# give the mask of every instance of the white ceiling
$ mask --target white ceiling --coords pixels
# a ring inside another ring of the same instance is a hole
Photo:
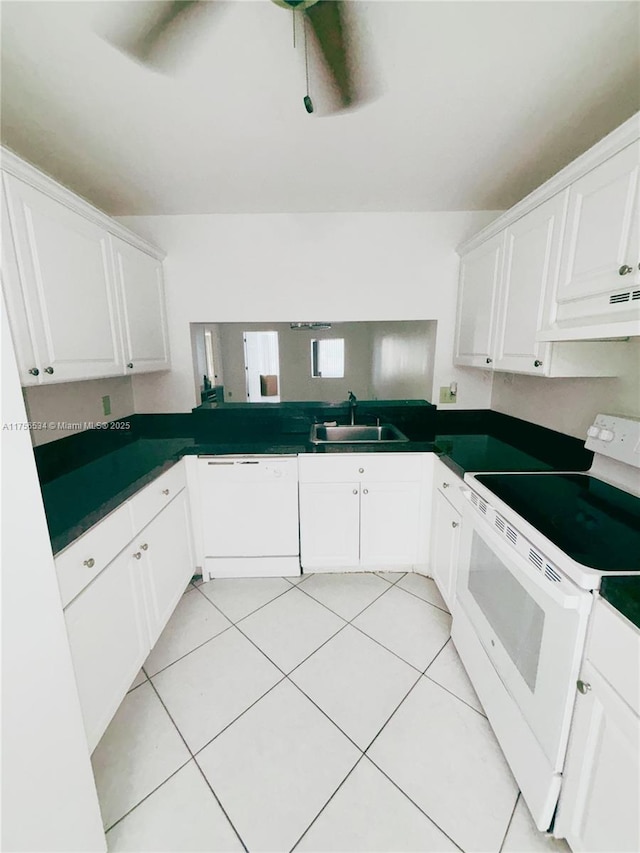
[[[4,2],[2,12],[2,141],[12,149],[110,214],[507,209],[640,108],[639,4],[635,2],[437,2],[394,0],[351,0],[348,10],[357,27],[371,100],[356,110],[336,115],[306,114],[301,101],[305,91],[303,51],[292,47],[292,15],[265,0],[208,3],[200,9],[180,41],[180,54],[171,75],[135,63],[107,39],[149,11],[146,2]],[[319,76],[312,71],[311,90],[322,108]]]

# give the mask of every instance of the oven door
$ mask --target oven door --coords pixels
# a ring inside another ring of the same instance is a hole
[[[517,705],[555,771],[562,769],[588,617],[592,601],[591,593],[580,589],[565,577],[553,572],[560,579],[552,580],[525,557],[529,544],[486,503],[481,501],[485,508],[482,513],[469,502],[465,509],[457,592],[457,605],[463,608],[477,636],[506,690]],[[471,493],[464,493],[469,500]]]

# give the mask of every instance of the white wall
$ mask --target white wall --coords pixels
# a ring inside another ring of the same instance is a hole
[[[438,320],[438,334],[434,370],[434,387],[458,381],[458,408],[488,408],[491,401],[491,378],[485,373],[452,366],[458,263],[455,247],[497,216],[497,212],[447,212],[439,213],[409,213],[206,215],[122,217],[120,221],[166,250],[165,271],[172,365],[171,373],[132,377],[136,412],[188,411],[196,404],[189,322],[399,320]]]
[[[128,416],[134,412],[134,402],[131,377],[125,376],[77,382],[61,383],[44,386],[33,386],[23,389],[29,422],[45,423],[52,425],[46,429],[35,429],[31,431],[33,445],[40,445],[81,431],[85,424],[108,421]],[[105,416],[103,412],[102,396],[110,396],[111,414]],[[58,424],[73,424],[70,428],[58,427]]]
[[[26,430],[2,430],[2,851],[44,851],[65,853],[107,850],[80,708],[49,537],[31,443]],[[2,300],[2,410],[4,423],[23,423],[27,418],[20,390],[19,378]]]
[[[588,426],[592,423],[595,415],[600,412],[640,417],[640,338],[629,340],[629,368],[618,378],[579,379],[555,379],[505,374],[496,374],[493,385],[491,408],[584,440]]]

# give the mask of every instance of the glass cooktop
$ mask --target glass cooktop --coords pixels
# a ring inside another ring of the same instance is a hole
[[[576,562],[603,571],[640,571],[640,499],[586,474],[528,474],[477,474],[475,478]]]

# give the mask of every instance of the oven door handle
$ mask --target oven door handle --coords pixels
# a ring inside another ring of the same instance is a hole
[[[489,519],[491,514],[499,515],[491,505],[482,498],[483,503],[487,505],[487,517],[476,510],[471,500],[471,490],[465,496],[469,502],[467,519],[489,543],[509,564],[514,564],[513,573],[524,577],[544,595],[566,610],[578,610],[582,607],[586,591],[581,590],[566,577],[560,582],[551,580],[540,570],[533,563],[529,563],[524,555],[510,544],[498,533],[494,529]],[[529,547],[534,548],[523,535],[518,533],[519,537],[526,542]]]

